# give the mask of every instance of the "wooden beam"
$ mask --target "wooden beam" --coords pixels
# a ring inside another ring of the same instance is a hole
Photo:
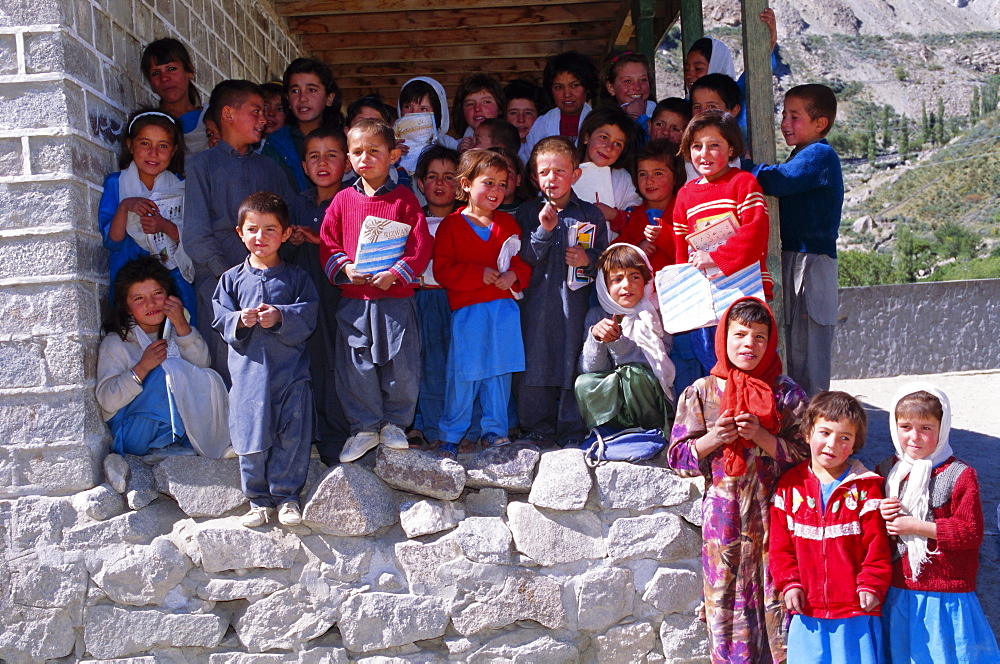
[[[702,0],[680,0],[680,5],[682,36],[682,47],[683,51],[682,56],[685,57],[694,42],[704,36],[704,29],[702,9]]]
[[[402,33],[379,33],[378,44],[405,44],[409,47],[432,47],[445,48],[458,45],[479,44],[507,44],[516,43],[530,51],[525,45],[536,42],[551,42],[555,38],[562,40],[599,40],[607,37],[607,25],[599,23],[574,23],[563,26],[521,26],[497,28],[465,28],[442,30],[427,30]],[[331,34],[304,34],[302,38],[303,44],[308,50],[329,52],[346,49],[369,49],[373,43],[371,33],[351,31]]]
[[[523,43],[487,43],[463,45],[445,48],[404,46],[400,47],[387,46],[329,51],[323,51],[325,61],[331,65],[355,65],[360,62],[369,65],[378,65],[390,63],[404,63],[410,70],[415,69],[414,63],[448,60],[456,62],[464,60],[492,60],[498,58],[545,58],[569,50],[577,50],[587,55],[601,55],[592,52],[594,44],[592,40],[569,40]]]
[[[655,4],[654,0],[633,0],[631,13],[632,21],[635,26],[636,44],[637,52],[646,56],[650,63],[655,63],[655,50],[659,39],[653,35],[654,30]],[[651,75],[650,88],[655,95],[656,85]],[[650,74],[655,74],[655,66],[652,66]]]
[[[474,5],[483,8],[495,8],[521,6],[542,8],[548,6],[564,5],[569,6],[588,4],[593,0],[547,0],[543,2],[536,0],[503,0],[503,2],[473,2],[458,0],[397,0],[381,3],[371,0],[278,0],[275,4],[276,11],[283,16],[316,15],[352,15],[368,13],[425,11],[432,10],[460,11],[468,9]]]

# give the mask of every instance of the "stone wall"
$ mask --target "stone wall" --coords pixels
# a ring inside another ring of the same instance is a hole
[[[517,662],[707,662],[707,635],[694,613],[700,601],[700,480],[683,480],[664,468],[617,462],[589,469],[580,450],[539,451],[514,444],[455,462],[425,452],[383,449],[356,462],[327,469],[316,459],[311,468],[303,525],[284,529],[275,523],[253,530],[240,527],[237,517],[248,509],[239,488],[238,461],[174,455],[160,462],[110,455],[105,462],[105,483],[68,497],[23,497],[1,504],[3,526],[0,610],[0,659],[13,663],[59,658],[140,662]]]
[[[174,35],[189,44],[203,97],[223,77],[246,77],[261,81],[278,73],[300,50],[266,3],[249,0],[0,0],[0,323],[0,498],[28,495],[64,495],[92,487],[99,481],[99,465],[106,449],[106,430],[100,419],[93,394],[101,303],[107,287],[107,266],[95,215],[105,174],[116,169],[118,142],[126,114],[138,105],[154,101],[138,69],[142,46],[155,38]]]
[[[839,304],[839,319],[833,351],[833,377],[847,379],[993,369],[1000,368],[1000,337],[996,332],[1000,327],[1000,280],[977,280],[912,284],[840,289]]]

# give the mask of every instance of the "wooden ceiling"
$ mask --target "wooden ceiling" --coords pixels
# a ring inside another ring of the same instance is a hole
[[[630,14],[631,0],[316,0],[275,0],[276,11],[287,19],[290,29],[301,36],[306,52],[332,65],[346,103],[369,93],[380,93],[387,102],[394,104],[400,88],[411,76],[424,75],[438,79],[451,95],[465,75],[481,72],[490,73],[505,81],[520,77],[538,81],[548,57],[566,50],[577,50],[593,58],[599,68],[613,51],[634,48],[634,32]],[[656,0],[655,35],[662,35],[678,12],[679,0]]]

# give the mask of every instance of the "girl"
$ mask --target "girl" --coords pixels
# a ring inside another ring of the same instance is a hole
[[[581,375],[576,378],[575,393],[581,414],[588,429],[609,424],[617,429],[636,427],[659,429],[666,426],[672,413],[674,368],[668,356],[671,339],[663,330],[653,286],[651,266],[644,253],[635,246],[620,243],[611,245],[598,259],[596,282],[598,305],[589,311],[585,322],[586,336],[580,362]]]
[[[121,171],[107,175],[98,213],[104,245],[109,251],[110,282],[112,286],[109,296],[115,298],[114,285],[117,273],[125,263],[140,256],[156,255],[167,268],[183,304],[188,311],[193,325],[197,322],[196,300],[193,286],[194,268],[181,243],[181,228],[183,216],[184,183],[179,176],[183,174],[184,140],[180,124],[170,116],[158,111],[140,110],[132,118],[123,135],[124,143],[119,161]]]
[[[649,139],[649,121],[656,107],[656,103],[650,100],[650,83],[653,78],[648,58],[644,55],[630,51],[626,51],[612,60],[608,70],[605,85],[607,92],[614,100],[642,129],[644,138]]]
[[[651,118],[649,130],[651,140],[666,139],[679,145],[685,129],[692,118],[691,105],[687,100],[676,97],[671,97],[658,102]]]
[[[767,570],[769,503],[779,476],[806,457],[807,449],[798,435],[798,424],[808,399],[799,386],[781,372],[783,366],[777,352],[778,329],[770,309],[756,298],[741,298],[728,308],[715,332],[716,353],[720,359],[707,377],[700,378],[679,397],[676,418],[671,433],[667,459],[669,466],[684,477],[704,476],[706,485],[702,511],[705,612],[713,661],[754,663],[780,661],[783,656],[781,602]]]
[[[289,103],[285,97],[284,89],[280,82],[274,81],[260,85],[263,92],[262,98],[264,102],[264,114],[267,122],[265,126],[264,134],[265,138],[286,125],[286,112]]]
[[[882,501],[881,512],[887,523],[893,550],[892,579],[882,616],[889,663],[931,662],[948,664],[998,662],[1000,657],[996,639],[982,611],[975,590],[984,526],[976,471],[953,456],[949,441],[951,410],[949,398],[934,385],[917,383],[903,386],[894,398],[890,431],[897,455],[878,464],[879,474],[885,477],[886,500]]]
[[[541,90],[535,85],[527,81],[519,79],[509,82],[502,91],[507,102],[506,111],[506,119],[518,129],[521,143],[524,143],[531,128],[541,113],[548,109],[543,106]]]
[[[178,443],[193,448],[198,454],[220,459],[229,447],[227,391],[221,377],[209,368],[210,358],[207,346],[197,330],[186,320],[181,302],[175,295],[174,283],[168,271],[156,258],[146,256],[127,262],[116,275],[111,318],[106,321],[98,358],[96,397],[112,435],[111,451],[120,454],[144,455],[155,449]]]
[[[515,298],[530,278],[530,269],[517,254],[520,244],[520,228],[512,216],[495,210],[503,201],[507,184],[507,164],[500,155],[484,150],[470,150],[463,155],[458,168],[459,198],[468,202],[464,208],[441,221],[434,244],[434,277],[446,290],[452,313],[452,329],[447,370],[445,409],[440,424],[443,443],[438,451],[454,458],[459,443],[472,423],[473,405],[478,395],[482,409],[480,442],[485,448],[508,444],[508,409],[512,373],[525,370],[524,353],[520,328],[520,314]],[[474,339],[474,350],[468,345]]]
[[[453,113],[455,120],[455,132],[461,136],[457,148],[461,153],[474,147],[474,132],[484,120],[502,117],[505,112],[506,104],[501,85],[495,77],[485,74],[475,74],[463,80],[455,94]]]
[[[676,156],[678,145],[664,140],[653,140],[638,150],[636,157],[638,191],[644,203],[632,209],[618,239],[621,242],[638,246],[648,257],[654,274],[665,266],[674,262],[673,234],[670,229],[663,233],[663,223],[670,225],[676,194],[684,180],[683,160]]]
[[[451,149],[457,149],[458,141],[448,134],[450,126],[450,114],[445,91],[439,82],[432,78],[426,77],[415,77],[406,82],[401,89],[397,105],[397,110],[399,117],[414,113],[433,113],[437,130],[437,143]],[[400,149],[408,151],[408,147],[404,146]]]
[[[769,564],[776,588],[783,593],[785,608],[793,614],[786,639],[789,663],[835,664],[842,662],[878,664],[882,661],[882,637],[879,613],[891,575],[888,541],[878,507],[882,497],[880,477],[849,457],[863,448],[868,421],[862,404],[844,392],[821,392],[811,399],[801,426],[808,436],[811,458],[786,473],[779,482],[771,505]]]
[[[597,69],[589,58],[576,51],[569,51],[556,55],[549,59],[543,72],[543,89],[550,97],[554,107],[535,122],[528,134],[520,153],[522,160],[527,163],[534,147],[541,139],[550,136],[563,136],[568,138],[575,144],[580,132],[580,125],[592,109],[587,100],[594,98],[598,92],[599,78]]]
[[[517,154],[503,147],[493,147],[488,149],[501,156],[506,161],[508,170],[507,191],[503,203],[497,210],[513,214],[519,205],[532,197],[534,192],[532,192],[527,179],[524,175],[524,169]]]
[[[195,71],[191,58],[183,44],[174,38],[165,38],[149,43],[142,53],[140,65],[143,75],[160,100],[158,109],[178,121],[185,136],[184,146],[188,155],[200,152],[208,147],[208,140],[205,131],[205,109],[201,106],[198,92],[194,85]]]
[[[640,204],[642,200],[635,188],[630,171],[633,163],[632,158],[636,144],[636,125],[625,112],[617,108],[601,108],[591,113],[580,128],[581,138],[579,145],[581,167],[585,172],[589,163],[594,167],[609,167],[613,194],[613,201],[594,201],[608,222],[610,229],[617,235],[627,223],[628,216],[626,210]],[[585,192],[580,192],[588,199]]]

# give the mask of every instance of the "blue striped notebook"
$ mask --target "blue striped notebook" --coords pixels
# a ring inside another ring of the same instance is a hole
[[[664,329],[667,333],[675,334],[717,324],[727,308],[737,299],[748,296],[764,299],[764,293],[759,265],[754,264],[731,275],[708,279],[702,271],[689,264],[666,266],[657,273],[655,282]]]
[[[359,238],[354,270],[361,273],[374,274],[388,269],[400,259],[404,252],[407,239],[412,228],[409,224],[371,216],[367,216],[363,223]]]

